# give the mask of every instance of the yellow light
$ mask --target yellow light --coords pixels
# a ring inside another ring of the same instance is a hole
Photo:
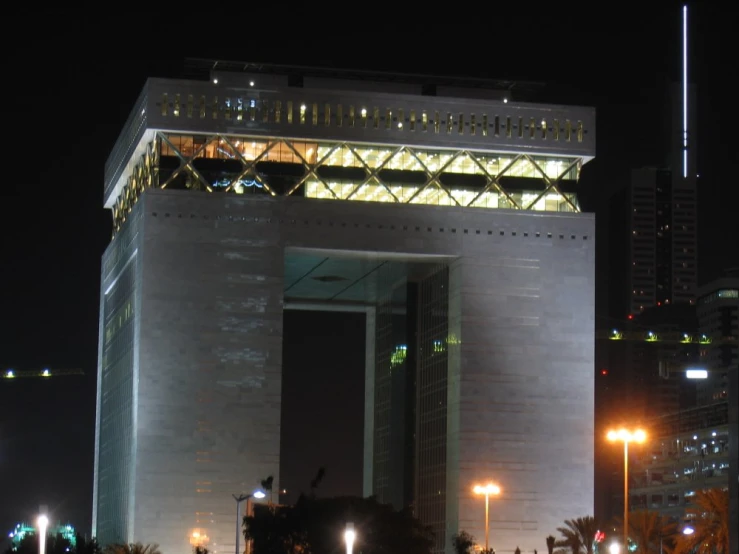
[[[492,483],[489,483],[483,486],[479,485],[475,485],[473,489],[474,494],[478,494],[495,495],[500,494],[501,491],[500,487]]]
[[[617,430],[609,430],[606,436],[609,441],[636,442],[641,443],[646,441],[647,437],[645,430],[638,429],[632,432],[624,428]]]

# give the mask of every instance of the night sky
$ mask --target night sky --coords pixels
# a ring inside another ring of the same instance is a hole
[[[598,215],[598,313],[607,313],[609,198],[626,184],[631,167],[662,164],[665,158],[662,119],[666,83],[679,77],[680,57],[679,4],[659,3],[659,8],[644,3],[596,4],[592,11],[560,3],[544,8],[523,3],[486,15],[484,8],[459,6],[450,13],[428,4],[422,8],[429,19],[394,9],[386,14],[375,4],[365,13],[315,4],[300,8],[277,7],[263,13],[205,4],[190,12],[189,24],[165,14],[152,16],[139,4],[130,10],[142,12],[120,20],[71,10],[22,12],[3,17],[12,34],[3,35],[5,58],[2,115],[6,132],[0,156],[0,369],[82,368],[85,376],[0,381],[0,534],[47,503],[54,515],[89,533],[91,516],[100,257],[110,238],[110,213],[102,208],[103,168],[108,154],[147,76],[178,77],[186,56],[547,82],[551,100],[597,107],[597,158],[582,170],[580,204]],[[305,489],[319,465],[328,466],[322,494],[361,494],[361,467],[364,336],[361,318],[327,314],[305,326],[306,313],[286,316],[282,483],[292,491]],[[739,266],[737,158],[738,142],[735,121],[733,38],[735,21],[705,4],[691,7],[691,78],[699,85],[700,281],[713,279],[723,267]],[[307,371],[320,377],[310,382]]]

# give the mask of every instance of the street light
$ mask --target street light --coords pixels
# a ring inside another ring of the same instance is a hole
[[[240,554],[239,550],[240,542],[241,512],[240,508],[242,501],[247,500],[247,515],[249,515],[249,502],[252,497],[254,498],[261,499],[266,496],[262,490],[258,489],[252,493],[247,495],[242,494],[240,495],[232,495],[236,502],[236,531],[235,554]]]
[[[612,430],[608,432],[607,439],[612,442],[618,441],[622,441],[624,445],[624,529],[623,533],[624,537],[624,548],[628,551],[628,443],[631,442],[643,443],[646,439],[646,433],[639,429],[632,432],[622,428],[617,431]]]
[[[488,551],[489,545],[489,499],[490,495],[496,495],[500,494],[501,490],[499,486],[492,483],[489,483],[485,485],[475,485],[472,491],[476,494],[480,494],[485,496],[485,550]]]
[[[42,514],[38,517],[37,522],[38,527],[39,531],[39,554],[45,554],[46,548],[46,537],[47,529],[49,521],[47,516]]]
[[[356,537],[356,533],[354,529],[354,523],[348,522],[344,533],[344,537],[346,545],[346,550],[347,554],[352,554],[353,549],[353,545],[355,541]]]

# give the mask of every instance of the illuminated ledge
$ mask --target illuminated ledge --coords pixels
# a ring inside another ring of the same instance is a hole
[[[217,84],[192,81],[150,79],[146,84],[105,166],[105,203],[110,207],[124,185],[142,153],[141,148],[155,131],[213,135],[214,134],[288,138],[358,144],[384,144],[389,146],[431,149],[471,150],[483,152],[578,158],[585,163],[595,156],[595,111],[591,108],[529,104],[489,100],[431,97],[416,95],[273,87],[250,86],[251,81]]]
[[[120,229],[142,192],[147,188],[178,189],[229,194],[301,195],[307,198],[503,209],[567,212],[579,212],[576,195],[562,188],[576,182],[583,161],[578,158],[546,158],[524,154],[513,155],[460,150],[441,150],[334,142],[295,141],[272,138],[226,135],[198,135],[155,132],[113,204],[114,233]]]

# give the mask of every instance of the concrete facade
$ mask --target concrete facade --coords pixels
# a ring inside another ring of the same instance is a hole
[[[160,544],[163,554],[189,551],[196,543],[216,554],[233,551],[238,525],[233,494],[250,493],[270,474],[279,491],[283,313],[286,309],[360,310],[366,312],[366,338],[364,491],[396,506],[407,505],[436,533],[434,553],[451,552],[451,536],[465,530],[484,543],[484,499],[472,494],[474,484],[495,480],[504,492],[490,504],[490,545],[498,553],[545,551],[545,540],[565,519],[593,514],[594,217],[580,212],[576,187],[581,168],[595,155],[595,112],[588,107],[517,103],[505,91],[483,89],[428,96],[428,83],[409,87],[353,80],[296,79],[218,69],[203,80],[148,80],[106,164],[103,205],[112,210],[114,237],[103,258],[93,530],[101,544],[139,541]],[[398,348],[408,357],[399,363]]]
[[[230,494],[245,491],[270,474],[278,487],[284,248],[291,247],[445,256],[450,260],[450,331],[460,339],[449,355],[447,398],[446,541],[460,529],[484,538],[484,501],[471,493],[473,483],[494,479],[505,492],[491,504],[490,527],[491,545],[498,552],[545,550],[545,539],[564,519],[593,513],[594,219],[591,215],[472,210],[459,208],[325,201],[289,197],[249,198],[177,191],[147,190],[135,207],[129,224],[136,236],[127,249],[137,249],[138,267],[137,287],[134,420],[136,440],[133,447],[131,516],[125,539],[159,543],[165,554],[187,550],[192,532],[206,534],[213,554],[233,549],[235,506]],[[107,263],[103,291],[116,279],[121,266]],[[126,234],[120,233],[106,252],[106,261],[114,256]]]

